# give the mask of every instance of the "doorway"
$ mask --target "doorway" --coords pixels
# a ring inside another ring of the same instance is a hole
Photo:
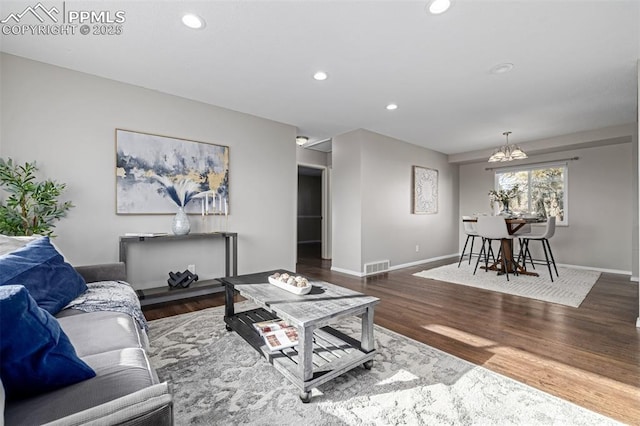
[[[326,255],[326,202],[324,202],[326,191],[326,168],[303,165],[298,165],[297,224],[297,262],[312,263],[320,262]]]

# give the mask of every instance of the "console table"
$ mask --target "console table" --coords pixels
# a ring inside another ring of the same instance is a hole
[[[173,241],[190,241],[200,239],[214,239],[223,238],[225,242],[225,277],[237,276],[237,232],[211,232],[209,233],[192,233],[185,235],[171,235],[167,234],[150,236],[120,236],[119,241],[119,261],[127,264],[127,249],[130,244],[148,243],[155,244]],[[207,280],[200,280],[185,288],[171,288],[165,281],[164,286],[136,290],[140,301],[143,306],[223,291],[223,286],[217,278]]]

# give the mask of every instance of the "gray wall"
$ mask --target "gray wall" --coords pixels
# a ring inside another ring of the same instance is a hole
[[[170,232],[172,215],[115,215],[115,127],[230,146],[230,215],[227,224],[209,217],[205,223],[199,215],[191,216],[192,232],[224,227],[239,233],[239,273],[246,273],[275,268],[295,269],[296,164],[295,127],[149,90],[9,55],[2,54],[1,74],[2,108],[0,155],[21,162],[37,160],[42,175],[68,184],[65,196],[77,206],[58,224],[56,242],[69,261],[77,265],[118,261],[118,237],[127,232]],[[199,276],[207,278],[223,275],[223,243],[183,242],[132,249],[129,279],[140,288],[156,285],[158,280],[166,284],[168,270],[184,270],[188,264],[196,263]]]
[[[332,170],[331,174],[332,182],[331,198],[332,238],[332,269],[349,273],[359,273],[362,269],[362,200],[361,163],[362,135],[364,131],[355,131],[332,138]]]
[[[534,163],[578,156],[579,160],[568,162],[568,226],[557,227],[555,236],[550,241],[556,261],[563,264],[594,268],[630,274],[634,264],[633,255],[635,251],[633,247],[634,213],[636,180],[633,142],[571,150],[550,154],[531,156],[524,163]],[[460,165],[460,216],[479,212],[490,212],[487,192],[494,187],[494,172],[484,170],[491,165],[486,162]],[[460,250],[465,242],[460,223]]]
[[[333,230],[333,269],[354,274],[362,274],[365,263],[389,260],[392,268],[414,265],[452,255],[458,251],[456,236],[458,231],[458,166],[448,164],[446,155],[365,130],[358,130],[333,138]],[[412,185],[412,165],[436,169],[439,173],[439,205],[437,214],[423,215],[411,215]]]

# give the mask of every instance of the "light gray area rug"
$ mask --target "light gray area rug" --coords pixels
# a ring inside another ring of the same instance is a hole
[[[150,322],[151,361],[161,379],[173,383],[176,425],[189,425],[458,425],[598,425],[617,424],[612,420],[430,347],[378,326],[374,328],[377,352],[371,371],[359,367],[313,390],[312,401],[304,405],[299,398],[299,391],[290,383],[236,333],[225,331],[222,306]],[[359,337],[359,322],[354,318],[340,324],[340,329]],[[235,310],[244,310],[250,305],[243,301],[243,306],[237,305]]]
[[[495,271],[486,271],[479,268],[474,276],[473,272],[475,265],[474,261],[469,265],[463,261],[459,269],[456,263],[419,272],[413,275],[420,277],[479,288],[487,290],[545,301],[578,308],[602,273],[597,271],[558,267],[559,278],[554,275],[553,283],[545,266],[538,266],[535,271],[539,273],[539,277],[523,275],[509,275],[509,282],[504,275],[498,276]]]

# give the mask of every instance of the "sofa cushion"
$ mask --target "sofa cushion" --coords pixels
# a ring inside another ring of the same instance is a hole
[[[150,366],[145,351],[139,348],[130,348],[92,355],[83,358],[96,372],[96,377],[64,388],[59,389],[55,392],[39,395],[32,398],[16,401],[7,406],[5,413],[5,421],[7,425],[18,424],[42,424],[94,407],[159,383],[154,371]]]
[[[40,307],[54,315],[71,301],[88,289],[84,280],[71,265],[64,261],[63,257],[50,242],[49,237],[39,237],[20,248],[0,256],[0,285],[24,285]]]
[[[79,315],[64,316],[57,319],[60,325],[67,335],[74,346],[79,357],[126,348],[145,348],[146,339],[142,338],[142,333],[135,320],[130,316],[122,313],[105,311],[99,312],[83,313]]]
[[[54,317],[44,310],[38,307],[24,286],[5,285],[0,287],[0,370],[0,376],[8,399],[21,398],[49,391],[96,376],[95,372],[77,356],[71,343]]]

